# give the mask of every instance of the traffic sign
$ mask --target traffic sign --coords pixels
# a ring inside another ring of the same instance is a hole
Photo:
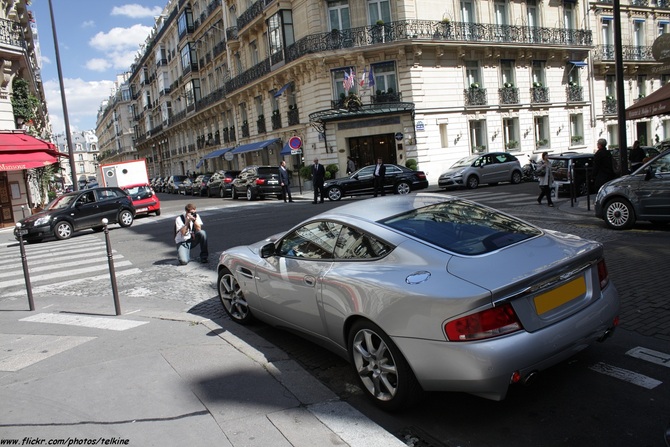
[[[301,148],[302,146],[302,140],[299,136],[294,136],[290,138],[288,142],[289,146],[292,150],[297,150]]]

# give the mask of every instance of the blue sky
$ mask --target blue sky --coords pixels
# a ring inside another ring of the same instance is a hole
[[[102,101],[112,94],[117,75],[128,70],[153,27],[156,17],[160,15],[168,1],[132,0],[51,0],[54,14],[70,127],[72,132],[95,129],[97,112]],[[33,13],[38,32],[41,52],[42,76],[53,133],[63,133],[65,129],[50,13],[48,0],[33,0],[29,8]]]

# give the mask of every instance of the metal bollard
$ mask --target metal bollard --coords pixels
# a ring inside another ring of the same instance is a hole
[[[26,215],[25,212],[25,206],[23,205],[21,205],[22,216],[25,220]]]
[[[586,196],[587,202],[587,210],[590,211],[590,193],[589,172],[589,165],[587,162],[585,165],[585,180],[587,191],[587,198]]]
[[[24,243],[22,236],[22,230],[21,232],[22,224],[17,221],[16,226],[18,230],[20,250],[24,275],[28,297],[29,307],[30,312],[35,310],[35,309],[29,272],[25,250]]]
[[[104,227],[104,231],[106,243],[108,262],[110,273],[111,282],[115,307],[116,315],[121,315],[120,305],[116,280],[115,274],[115,270],[113,261],[113,257],[107,224],[109,219],[103,218],[102,223]]]

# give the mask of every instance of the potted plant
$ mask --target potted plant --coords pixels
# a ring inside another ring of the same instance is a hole
[[[276,116],[278,116],[280,113],[279,109],[274,109],[273,111],[273,115]]]
[[[535,81],[537,82],[533,82],[533,87],[536,88],[541,88],[543,83]]]
[[[505,147],[508,149],[514,149],[518,147],[518,141],[514,140],[510,140],[510,141],[506,143]]]
[[[312,169],[311,165],[303,165],[300,169],[299,171],[300,177],[304,179],[305,180],[304,185],[306,190],[308,190],[312,189]]]
[[[480,88],[480,84],[477,82],[473,82],[472,84],[471,82],[470,89],[478,89]]]
[[[583,136],[576,135],[571,137],[571,142],[574,144],[578,144],[582,142],[583,140]]]
[[[503,84],[504,88],[513,88],[514,86],[514,84],[509,82],[507,82]]]
[[[416,159],[410,158],[406,160],[405,165],[408,168],[416,171],[418,167],[418,164]]]

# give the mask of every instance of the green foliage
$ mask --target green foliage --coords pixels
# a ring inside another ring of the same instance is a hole
[[[405,165],[408,168],[413,170],[417,170],[418,166],[417,160],[412,158],[406,160]]]
[[[336,164],[328,164],[325,169],[327,173],[330,173],[332,178],[334,178],[337,176],[335,175],[339,170],[339,166]]]
[[[312,175],[311,170],[312,170],[311,166],[305,166],[307,165],[300,167],[300,175],[303,179],[307,180],[311,180],[312,179]]]
[[[12,84],[13,93],[12,94],[11,101],[15,118],[23,118],[26,122],[35,118],[37,109],[40,107],[40,100],[30,92],[28,82],[22,78],[16,77]]]

